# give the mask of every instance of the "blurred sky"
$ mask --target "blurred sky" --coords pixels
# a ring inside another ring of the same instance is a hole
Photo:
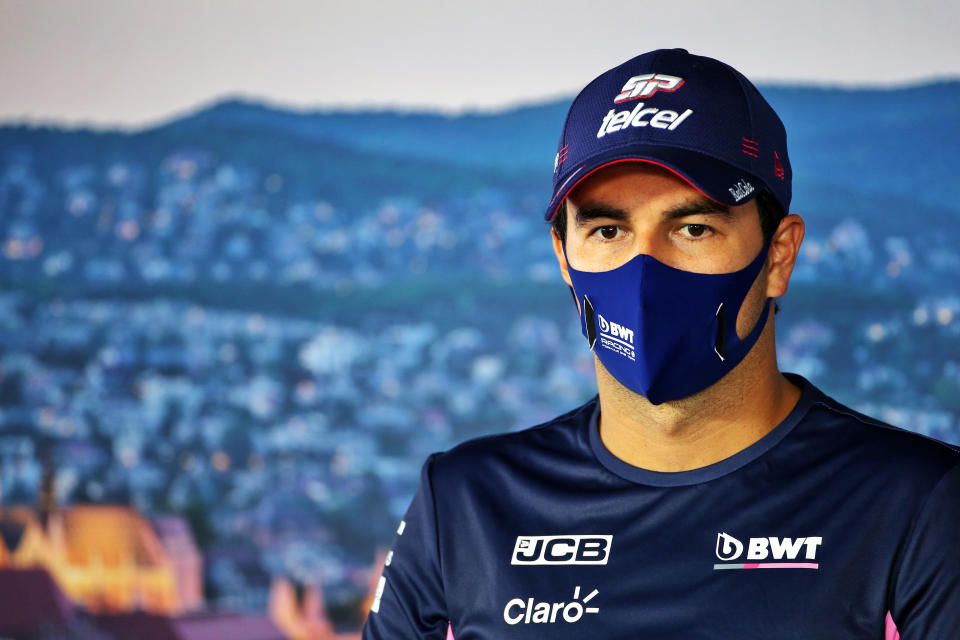
[[[285,107],[394,107],[443,110],[486,109],[572,94],[602,71],[646,49],[679,46],[729,62],[756,81],[884,85],[960,76],[959,2],[955,0],[806,0],[802,2],[693,0],[669,2],[487,0],[483,2],[279,0],[83,0],[0,0],[0,122],[24,120],[105,126],[136,126],[163,120],[228,94],[260,99]]]

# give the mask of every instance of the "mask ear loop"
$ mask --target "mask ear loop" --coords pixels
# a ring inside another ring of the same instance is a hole
[[[714,351],[721,361],[725,361],[726,343],[726,311],[724,303],[721,302],[716,312],[717,326],[717,333],[714,347]]]
[[[593,351],[597,339],[594,315],[595,315],[594,308],[588,297],[584,295],[583,300],[584,320],[587,331],[587,336],[589,347]]]
[[[726,358],[726,305],[721,301],[716,313],[717,329],[714,351],[721,361],[725,362]],[[760,326],[762,332],[762,327],[766,321],[764,318],[769,314],[770,304],[774,299],[768,298],[760,317],[757,321],[755,327]],[[749,340],[755,330],[752,330],[750,335],[744,338],[744,341]]]
[[[726,362],[727,340],[726,306],[722,301],[716,312],[717,330],[714,351],[721,361]],[[734,348],[741,343],[754,341],[765,326],[769,315],[771,304],[775,304],[774,298],[767,298],[762,311],[753,328],[742,340],[733,329]],[[767,242],[756,259],[763,257],[763,262],[759,265],[755,279],[762,272],[764,264],[769,257],[769,251],[772,244],[772,236]],[[749,292],[749,288],[738,306],[738,315]]]

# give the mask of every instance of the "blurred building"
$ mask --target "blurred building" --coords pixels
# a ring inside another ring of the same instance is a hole
[[[30,507],[4,507],[0,513],[0,568],[44,568],[72,602],[92,613],[107,613],[137,610],[166,615],[174,615],[184,611],[183,600],[195,605],[195,599],[190,591],[183,598],[177,589],[178,585],[202,580],[200,576],[182,575],[189,572],[183,565],[176,567],[151,525],[136,512],[126,507],[98,505],[83,505],[57,509],[48,512]]]
[[[286,578],[275,576],[271,585],[269,607],[270,618],[293,640],[359,640],[360,633],[337,634],[326,615],[322,588],[318,585],[298,585]]]
[[[5,604],[0,610],[0,636],[21,639],[64,637],[103,640],[126,638],[153,640],[283,640],[293,636],[280,629],[266,616],[202,611],[202,560],[186,522],[176,517],[159,518],[154,526],[129,507],[98,505],[51,508],[48,499],[42,507],[16,506],[0,508],[0,597]],[[298,635],[298,638],[325,639],[333,635]],[[309,620],[317,619],[317,611],[310,608]]]
[[[203,560],[187,522],[181,518],[167,515],[155,519],[154,528],[167,554],[174,573],[178,598],[181,611],[187,612],[200,610],[204,607],[203,594]]]
[[[5,605],[0,611],[0,636],[27,639],[53,637],[81,627],[83,638],[146,638],[152,640],[359,640],[359,634],[338,635],[326,615],[322,590],[319,585],[299,585],[286,578],[276,577],[271,584],[268,616],[204,611],[203,586],[203,560],[187,522],[177,516],[162,516],[151,523],[132,508],[115,505],[81,505],[58,507],[54,499],[52,472],[43,474],[39,506],[0,506],[0,596]]]

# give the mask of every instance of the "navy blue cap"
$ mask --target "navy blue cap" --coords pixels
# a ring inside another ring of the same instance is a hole
[[[555,156],[552,198],[544,218],[551,221],[570,190],[596,170],[615,162],[642,161],[658,165],[675,173],[712,200],[731,206],[748,202],[766,187],[789,213],[792,173],[787,151],[786,132],[777,114],[748,79],[725,63],[678,49],[665,49],[642,54],[598,76],[584,88],[571,104]]]

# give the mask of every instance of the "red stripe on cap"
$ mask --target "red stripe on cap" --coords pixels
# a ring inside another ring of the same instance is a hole
[[[597,171],[608,166],[624,162],[642,162],[658,166],[668,171],[681,179],[692,187],[702,195],[712,201],[724,206],[729,206],[717,200],[705,192],[676,170],[666,165],[656,161],[643,158],[624,158],[611,161],[599,166],[582,176],[568,188],[564,191],[558,192],[554,197],[555,200],[562,194],[568,194],[585,179]],[[564,198],[561,197],[550,217],[547,221],[552,222],[556,216],[560,206]]]

